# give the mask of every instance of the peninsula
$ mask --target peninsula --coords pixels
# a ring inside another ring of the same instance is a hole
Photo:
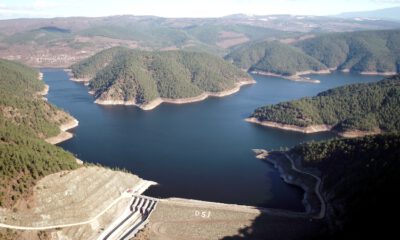
[[[95,94],[95,103],[106,105],[135,105],[144,110],[151,110],[163,102],[178,104],[189,103],[203,100],[210,96],[217,97],[223,97],[237,92],[243,85],[256,83],[250,76],[231,64],[218,57],[205,53],[178,51],[152,52],[135,50],[119,47],[105,50],[91,57],[71,66],[72,81],[88,82],[89,93]]]
[[[334,131],[345,137],[356,137],[400,130],[400,123],[397,117],[400,113],[399,105],[400,103],[400,75],[396,75],[373,83],[348,85],[325,91],[320,93],[314,97],[308,97],[297,100],[261,107],[255,110],[254,112],[246,121],[259,124],[270,127],[306,133],[311,133],[327,131]]]

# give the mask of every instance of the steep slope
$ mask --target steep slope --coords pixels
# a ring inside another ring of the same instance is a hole
[[[374,133],[382,131],[400,131],[400,75],[395,76],[385,79],[375,83],[361,84],[356,84],[340,87],[323,92],[312,98],[308,97],[293,101],[280,103],[275,105],[269,105],[256,109],[249,120],[254,122],[273,127],[309,133],[312,132],[325,131],[333,129],[346,136]]]
[[[238,67],[251,71],[261,71],[286,76],[295,75],[299,72],[308,71],[318,71],[327,69],[324,65],[317,60],[305,54],[302,50],[287,44],[281,43],[277,41],[272,42],[264,42],[249,44],[241,47],[235,50],[226,56],[225,59],[232,61]]]
[[[144,109],[151,109],[164,101],[175,103],[182,103],[202,100],[209,95],[218,96],[223,96],[237,91],[241,85],[254,82],[249,76],[232,65],[217,57],[204,53],[178,51],[156,52],[150,52],[117,48],[111,48],[100,53],[71,67],[74,78],[79,78],[91,79],[89,83],[90,90],[95,94],[96,102],[102,104],[123,104],[136,105]]]
[[[329,34],[312,39],[305,40],[297,43],[296,46],[301,48],[304,52],[318,60],[330,68],[341,70],[346,70],[363,73],[387,73],[392,74],[399,71],[400,67],[400,30],[392,30],[390,31],[367,31],[348,33]]]
[[[327,230],[319,239],[365,239],[372,236],[382,236],[396,231],[396,223],[386,217],[388,213],[398,213],[400,209],[398,204],[400,193],[397,185],[400,180],[400,134],[393,134],[381,135],[352,139],[336,139],[327,141],[306,143],[298,146],[289,151],[289,155],[298,160],[305,169],[317,169],[322,179],[321,190],[327,205],[326,218],[328,225]]]
[[[36,181],[44,176],[62,170],[77,168],[77,166],[74,156],[57,147],[45,142],[44,138],[55,136],[60,132],[59,125],[71,120],[71,116],[44,101],[38,93],[45,87],[43,82],[38,79],[38,72],[32,69],[17,63],[0,59],[0,207],[11,207],[16,203],[18,199],[29,196]]]

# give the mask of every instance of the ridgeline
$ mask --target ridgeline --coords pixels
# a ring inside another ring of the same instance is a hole
[[[267,72],[283,76],[287,76],[321,71],[324,73],[330,70],[348,71],[366,74],[377,74],[392,75],[399,71],[400,67],[400,30],[385,30],[383,31],[365,31],[345,33],[333,33],[321,35],[313,38],[295,42],[291,45],[277,42],[270,42],[248,43],[238,47],[224,58],[231,61],[237,66],[250,71]]]

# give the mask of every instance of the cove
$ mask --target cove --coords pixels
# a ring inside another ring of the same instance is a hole
[[[229,203],[251,205],[300,211],[304,209],[301,202],[303,190],[287,184],[280,179],[278,171],[271,166],[255,158],[252,148],[264,148],[269,150],[290,147],[305,141],[325,139],[335,137],[333,133],[304,134],[263,127],[245,122],[244,119],[250,115],[256,107],[313,95],[330,88],[347,84],[376,81],[383,77],[377,76],[364,76],[355,74],[338,72],[327,75],[313,75],[309,77],[321,80],[320,84],[294,82],[273,77],[253,76],[257,83],[250,86],[245,86],[236,94],[222,98],[210,98],[201,102],[182,105],[163,104],[151,111],[144,111],[132,106],[102,106],[93,103],[93,97],[87,93],[87,89],[84,85],[70,81],[68,75],[61,69],[41,69],[44,75],[44,81],[51,87],[47,97],[50,102],[70,113],[79,120],[79,126],[73,130],[75,137],[59,145],[65,149],[73,153],[79,158],[87,162],[98,163],[110,167],[124,168],[138,175],[142,178],[158,182],[159,186],[153,187],[146,191],[146,195],[163,198],[170,197],[177,197]]]

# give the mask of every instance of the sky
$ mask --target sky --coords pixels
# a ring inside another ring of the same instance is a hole
[[[163,17],[219,17],[239,13],[251,15],[290,14],[297,15],[333,15],[344,12],[362,11],[379,9],[400,6],[400,0],[199,0],[195,1],[191,0],[111,0],[107,1],[101,0],[0,0],[0,19],[17,18],[44,17],[58,17],[81,16],[94,17],[98,16],[121,15],[129,14],[134,15],[153,15]]]

